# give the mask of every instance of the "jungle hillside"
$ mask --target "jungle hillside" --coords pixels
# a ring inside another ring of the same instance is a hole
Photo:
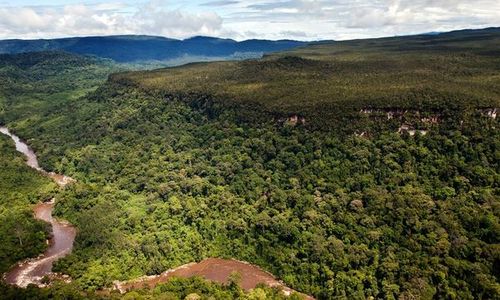
[[[56,199],[55,215],[72,223],[78,230],[73,252],[55,263],[54,271],[70,275],[72,283],[54,282],[50,287],[21,289],[1,284],[7,299],[249,299],[284,299],[282,292],[263,286],[247,292],[238,287],[238,275],[227,284],[210,283],[199,278],[173,280],[151,289],[134,290],[124,294],[112,290],[114,281],[130,280],[146,275],[156,275],[181,265],[211,257],[232,258],[252,263],[273,274],[291,288],[319,299],[500,299],[500,133],[497,112],[500,107],[500,29],[493,28],[436,34],[336,42],[321,42],[251,60],[197,63],[148,71],[128,71],[113,61],[63,52],[38,52],[0,56],[0,122],[25,140],[35,150],[44,169],[73,177],[77,181],[61,189],[24,167],[7,138],[1,137],[0,217],[6,220],[0,227],[1,257],[16,253],[0,265],[5,269],[16,260],[43,251],[47,228],[29,216],[29,204],[50,196]],[[29,248],[13,238],[17,231],[34,233],[22,235]]]

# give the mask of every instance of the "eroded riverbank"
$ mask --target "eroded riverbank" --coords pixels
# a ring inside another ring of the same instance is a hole
[[[187,278],[195,276],[199,276],[211,281],[227,284],[232,273],[237,272],[241,277],[240,285],[243,289],[248,290],[255,288],[259,284],[264,284],[273,287],[280,288],[285,295],[290,295],[295,291],[287,286],[281,281],[275,278],[271,273],[267,272],[256,266],[249,263],[231,259],[209,258],[197,263],[189,263],[155,276],[145,276],[132,281],[122,282],[115,282],[114,288],[123,293],[130,290],[146,287],[152,288],[159,284],[167,281],[173,277],[178,277]],[[307,295],[301,294],[305,299],[310,300],[315,299]]]
[[[52,200],[51,202],[41,203],[35,206],[34,211],[36,218],[51,224],[52,228],[51,238],[48,242],[49,246],[45,252],[37,258],[29,259],[19,263],[4,276],[7,283],[16,285],[21,287],[25,287],[30,284],[34,284],[39,286],[43,285],[42,280],[45,276],[53,276],[52,271],[52,266],[54,262],[70,253],[73,247],[73,243],[76,236],[76,229],[67,223],[61,222],[53,218],[52,213],[55,204]]]

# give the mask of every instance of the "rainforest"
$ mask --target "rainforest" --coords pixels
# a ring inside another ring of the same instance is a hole
[[[500,29],[491,28],[427,35],[305,44],[251,59],[196,63],[152,70],[139,69],[136,64],[57,49],[0,55],[0,124],[22,139],[36,154],[41,171],[29,167],[9,136],[0,134],[0,272],[6,274],[19,262],[35,258],[51,247],[51,225],[36,218],[31,210],[39,203],[54,200],[53,216],[77,230],[72,251],[54,262],[50,274],[23,288],[9,283],[5,276],[0,282],[2,299],[500,299],[500,126],[497,114],[500,107]],[[198,263],[204,267],[190,273],[159,280],[166,271],[184,266],[187,270]],[[276,285],[257,280],[246,286],[252,271],[272,277]],[[216,273],[227,267],[227,276],[207,275],[209,262],[217,261]],[[46,174],[63,174],[72,180],[60,186]],[[224,264],[239,266],[239,271]]]

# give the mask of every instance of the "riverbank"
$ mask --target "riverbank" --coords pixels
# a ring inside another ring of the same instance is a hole
[[[203,277],[207,280],[225,284],[229,282],[232,273],[238,273],[240,277],[240,285],[243,289],[248,291],[254,288],[259,284],[263,284],[281,289],[284,294],[288,296],[295,292],[298,292],[288,287],[281,281],[275,278],[271,273],[267,272],[256,266],[249,263],[232,259],[209,258],[197,263],[189,263],[173,269],[168,270],[159,275],[151,276],[145,276],[131,281],[114,283],[114,289],[118,290],[122,293],[131,290],[146,287],[154,288],[157,285],[165,282],[174,277],[178,277],[187,278],[195,276]],[[313,300],[313,297],[298,293],[308,300]]]
[[[56,201],[53,198],[50,202],[40,203],[34,206],[33,210],[35,218],[51,224],[51,237],[47,242],[49,246],[45,252],[37,257],[25,260],[18,263],[8,272],[4,275],[4,279],[7,283],[23,287],[27,287],[30,283],[42,287],[46,285],[44,277],[55,278],[60,278],[64,280],[70,279],[64,275],[52,273],[52,266],[54,262],[70,253],[72,251],[74,240],[76,236],[76,229],[69,223],[57,220],[51,215]],[[26,156],[26,164],[54,180],[59,186],[63,187],[75,180],[67,176],[43,170],[39,165],[36,155],[32,149],[16,135],[10,132],[8,128],[4,127],[0,127],[0,133],[11,137],[15,144],[16,150]]]
[[[227,284],[232,273],[237,272],[241,277],[240,286],[247,291],[254,288],[259,284],[263,284],[281,289],[285,295],[290,295],[295,292],[271,274],[252,264],[232,259],[209,258],[197,263],[193,262],[165,272],[155,276],[145,276],[128,282],[115,282],[114,289],[118,290],[123,293],[127,291],[148,286],[152,288],[158,284],[163,283],[174,277],[180,277],[187,278],[195,276],[199,276],[211,281]],[[46,287],[45,276],[51,279],[56,278],[69,281],[69,277],[61,274],[52,274],[52,267],[53,263],[71,252],[76,234],[76,229],[69,223],[56,220],[52,215],[55,203],[54,198],[49,202],[37,204],[34,208],[35,218],[51,224],[52,230],[51,237],[48,241],[49,245],[48,249],[38,257],[25,260],[20,262],[4,275],[4,279],[7,283],[26,288],[30,284],[34,284],[40,287]],[[16,146],[16,150],[24,154],[27,159],[26,164],[54,180],[59,186],[63,187],[75,180],[70,177],[43,170],[39,165],[36,155],[32,149],[18,137],[10,132],[6,127],[0,127],[0,132],[12,138]],[[307,295],[303,295],[305,299],[315,299]]]

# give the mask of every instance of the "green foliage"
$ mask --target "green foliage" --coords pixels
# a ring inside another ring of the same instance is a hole
[[[56,213],[75,223],[80,230],[73,254],[57,263],[57,269],[69,273],[84,290],[111,285],[112,280],[133,278],[145,274],[155,274],[184,263],[212,256],[233,257],[255,263],[267,269],[293,287],[323,299],[333,296],[363,298],[372,297],[397,298],[403,295],[410,297],[494,297],[499,293],[495,267],[498,239],[498,150],[499,135],[494,120],[467,120],[462,131],[434,131],[425,136],[410,136],[384,132],[370,139],[355,137],[338,137],[335,132],[309,131],[301,127],[249,126],[218,118],[212,119],[178,101],[165,101],[130,90],[115,90],[116,96],[105,95],[106,102],[82,101],[80,110],[62,111],[58,117],[66,126],[37,137],[35,144],[63,136],[65,141],[51,146],[55,153],[64,153],[61,162],[54,166],[58,171],[75,177],[79,182],[63,191]],[[73,122],[86,117],[88,122]]]
[[[25,258],[34,257],[41,253],[46,247],[45,239],[47,239],[48,231],[47,225],[43,222],[35,220],[32,212],[30,208],[31,204],[43,200],[50,199],[54,186],[49,179],[45,178],[34,170],[26,166],[23,155],[15,151],[14,143],[6,136],[2,134],[0,137],[0,185],[0,272],[5,272],[16,262]]]
[[[214,299],[227,300],[299,300],[304,298],[295,293],[287,297],[278,289],[261,286],[253,290],[246,292],[236,286],[227,285],[223,285],[207,281],[198,277],[194,277],[188,279],[178,278],[174,278],[163,284],[158,285],[153,289],[146,288],[128,292],[121,294],[115,291],[97,292],[82,292],[77,285],[71,283],[67,284],[57,282],[49,288],[40,289],[33,286],[23,289],[5,285],[0,282],[0,291],[2,291],[2,299],[6,300],[29,299],[43,300],[48,299],[97,300],[116,300],[120,299],[125,300],[210,300]]]
[[[108,74],[119,69],[109,62],[75,55],[62,52],[42,52],[38,53],[28,53],[12,55],[0,55],[0,124],[8,124],[12,129],[15,121],[38,121],[42,120],[46,122],[37,129],[41,132],[51,129],[59,125],[58,119],[48,118],[63,107],[71,104],[78,98],[93,90],[107,78]],[[22,131],[17,133],[22,135]]]
[[[232,257],[257,264],[285,281],[289,286],[322,299],[413,298],[494,299],[500,296],[498,267],[499,253],[499,162],[500,136],[498,119],[483,117],[475,110],[482,106],[498,106],[498,57],[473,49],[451,49],[452,41],[443,42],[446,49],[435,46],[394,51],[394,40],[380,40],[373,45],[351,42],[302,49],[291,56],[270,57],[265,60],[236,63],[197,64],[173,69],[114,75],[107,83],[85,97],[61,100],[61,107],[47,101],[20,101],[33,96],[29,91],[5,105],[3,117],[28,139],[41,156],[44,167],[74,177],[79,181],[62,192],[55,212],[79,227],[74,253],[56,263],[55,269],[72,275],[74,289],[89,292],[111,285],[113,281],[160,273],[169,268],[208,257]],[[219,299],[247,298],[261,299],[271,293],[263,287],[245,295],[235,284],[222,287],[194,279],[178,279],[154,289],[130,292],[126,297],[133,299],[149,298],[184,299],[191,294]],[[415,114],[439,113],[440,121],[425,135],[396,134],[395,129],[407,120],[363,117],[358,110],[366,106],[413,109]],[[306,116],[305,126],[275,119],[290,114]],[[324,123],[340,130],[312,130]],[[363,138],[352,134],[360,128],[371,134]],[[45,112],[31,118],[31,110]],[[490,36],[485,43],[497,43]],[[36,102],[40,110],[29,106]],[[405,44],[419,43],[408,39]]]
[[[498,94],[500,57],[497,50],[500,46],[500,33],[497,29],[471,32],[458,32],[433,36],[400,37],[384,39],[323,43],[269,56],[262,60],[251,60],[239,62],[200,63],[174,68],[161,69],[150,72],[133,72],[114,74],[109,78],[114,84],[139,88],[148,93],[168,98],[178,97],[194,106],[210,106],[212,110],[219,112],[236,107],[235,113],[241,119],[258,123],[268,120],[276,120],[294,115],[305,116],[307,128],[344,131],[346,121],[358,118],[358,112],[363,108],[395,108],[417,110],[424,112],[453,111],[471,107],[500,107],[500,99]]]

